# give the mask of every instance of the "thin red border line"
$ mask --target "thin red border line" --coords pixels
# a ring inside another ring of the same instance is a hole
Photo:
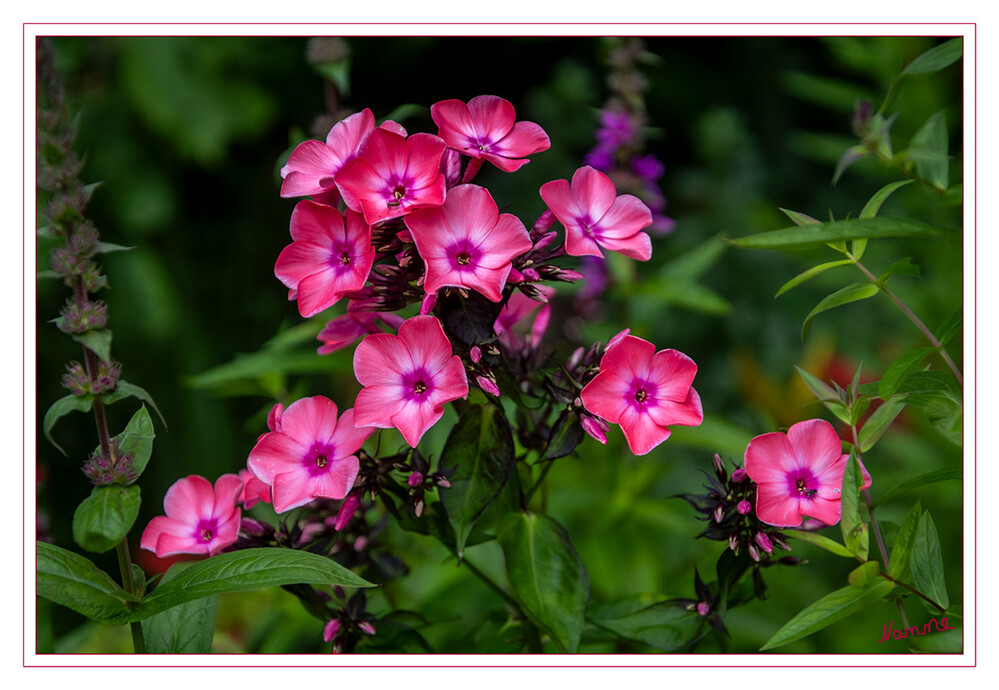
[[[23,26],[47,26],[51,25],[74,26],[91,26],[95,25],[120,26],[150,25],[173,26],[180,25],[203,26],[396,26],[467,26],[471,25],[482,26],[727,26],[812,26],[833,25],[878,26],[878,22],[73,22],[69,23],[51,22],[25,22]],[[885,25],[898,26],[977,26],[977,22],[890,22]]]
[[[310,668],[521,668],[708,668],[702,665],[552,665],[371,665],[310,664],[293,667]],[[977,375],[978,338],[977,327],[977,216],[978,164],[976,151],[974,168],[975,178],[974,184],[976,205],[973,211],[975,230],[972,234],[975,280],[972,285],[974,299],[973,318],[976,326],[973,358]],[[977,22],[904,22],[896,25],[969,26],[975,39],[974,58],[974,91],[977,97]],[[26,306],[22,299],[22,433],[26,419],[26,344],[24,338],[26,331]],[[26,119],[22,108],[22,227],[26,222],[26,208],[24,201],[26,194]],[[76,668],[195,668],[228,667],[208,665],[83,665]],[[969,664],[910,666],[905,668],[977,668],[978,620],[975,616],[975,648],[974,661]],[[725,665],[726,668],[840,668],[843,666],[807,665]],[[502,25],[546,26],[551,25],[596,25],[605,26],[636,25],[629,23],[606,24],[585,22],[566,23],[510,23]],[[977,515],[977,485],[974,490],[976,511],[973,520],[975,527],[975,601],[978,602]],[[269,23],[244,22],[238,23],[203,23],[184,22],[168,25],[201,26],[254,25],[273,25]],[[26,504],[26,435],[22,439],[22,503]],[[50,665],[27,665],[26,638],[22,638],[22,660],[24,668],[71,668],[74,666]],[[22,61],[26,53],[27,27],[57,25],[53,23],[35,23],[27,22],[22,25]],[[25,295],[26,275],[26,236],[22,234],[22,297]],[[26,583],[22,578],[22,631],[26,625]],[[639,25],[731,25],[723,22],[711,23],[684,22],[680,23],[652,23]],[[360,25],[395,26],[409,24],[389,24],[348,22],[303,25]],[[975,407],[975,446],[974,463],[977,473],[977,385],[974,392]],[[23,64],[22,77],[22,107],[25,103],[27,65]],[[978,105],[976,96],[974,113],[975,123],[972,148],[976,150]],[[812,25],[805,23],[757,23],[745,22],[738,25]],[[133,25],[137,23],[93,23],[73,23],[73,25]],[[863,665],[850,668],[899,668],[899,666],[877,665]],[[27,561],[27,544],[22,540],[22,563]],[[870,23],[845,22],[836,25],[872,26]],[[253,665],[252,668],[288,668],[288,666]],[[731,35],[715,35],[706,36],[689,35],[684,37],[727,37]],[[902,654],[882,655],[878,657],[902,658]],[[441,25],[471,25],[467,23],[442,23]],[[438,23],[413,23],[417,25],[438,25]],[[605,655],[583,653],[583,657]],[[302,25],[297,23],[279,23],[278,25]],[[478,26],[495,26],[495,24],[474,24]],[[709,658],[726,654],[708,654]],[[841,656],[829,653],[818,656]],[[878,34],[900,36],[906,34]],[[761,39],[768,35],[756,35]]]
[[[26,511],[27,501],[26,483],[27,461],[27,435],[25,431],[27,418],[26,391],[27,382],[26,367],[26,336],[27,332],[26,321],[26,278],[27,246],[26,233],[22,232],[22,406],[22,512]],[[25,227],[27,210],[25,200],[27,194],[26,171],[27,166],[26,143],[26,132],[27,126],[25,114],[26,98],[26,78],[27,64],[22,68],[22,231]],[[26,581],[24,570],[27,563],[27,543],[23,531],[26,525],[22,525],[22,632],[26,633],[26,603],[27,599]],[[27,30],[26,25],[22,31],[22,60],[26,60]],[[26,634],[22,637],[22,664],[27,662]],[[22,519],[26,519],[26,515],[22,514]],[[35,517],[37,526],[37,510]]]

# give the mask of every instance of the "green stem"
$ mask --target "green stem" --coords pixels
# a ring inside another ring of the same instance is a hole
[[[545,462],[540,475],[538,479],[524,495],[522,503],[526,508],[531,498],[542,485],[554,462],[553,460]]]
[[[896,161],[893,156],[889,156],[880,151],[875,151],[876,156],[881,163],[899,174],[911,180],[916,181],[937,193],[943,195],[947,193],[947,189],[942,189],[928,180]]]
[[[126,591],[133,594],[137,594],[134,581],[132,574],[132,566],[126,537],[116,546],[120,570],[122,575],[123,587]],[[141,623],[137,621],[130,623],[131,634],[133,642],[134,653],[145,653],[145,649],[144,638]]]

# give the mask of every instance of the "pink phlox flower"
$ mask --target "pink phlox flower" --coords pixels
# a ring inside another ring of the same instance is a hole
[[[518,290],[514,292],[501,310],[494,324],[494,330],[501,344],[510,349],[517,349],[526,341],[533,349],[538,347],[547,329],[550,320],[551,306],[528,297]],[[537,288],[547,301],[554,295],[555,290],[552,286],[539,285]]]
[[[492,301],[499,302],[515,257],[531,249],[533,244],[522,222],[511,214],[501,214],[489,191],[477,185],[467,184],[454,187],[441,207],[415,210],[406,217],[406,224],[412,234],[418,251],[427,266],[424,287],[427,293],[434,293],[443,286],[461,287],[476,290]]]
[[[355,421],[358,425],[382,428],[397,428],[411,446],[416,447],[425,432],[442,417],[444,404],[467,395],[469,391],[465,370],[460,358],[455,355],[438,319],[433,316],[415,316],[404,322],[397,335],[377,334],[366,337],[355,350],[353,364],[356,378],[364,387],[358,394],[355,404]]]
[[[224,474],[216,481],[215,486],[201,476],[193,475],[180,479],[169,488],[164,499],[165,516],[154,517],[143,531],[140,542],[141,548],[154,552],[159,558],[182,553],[213,555],[237,541],[242,511],[236,506],[243,489],[243,483],[236,474]]]
[[[589,166],[583,166],[574,173],[571,183],[565,179],[550,181],[540,188],[542,198],[566,230],[565,248],[568,254],[576,256],[604,256],[600,248],[616,251],[639,260],[649,260],[652,251],[650,235],[641,231],[652,223],[652,213],[641,200],[632,195],[617,195],[615,186],[607,175]]]
[[[282,183],[281,196],[286,197],[325,195],[332,194],[328,201],[335,206],[339,198],[335,184],[335,175],[345,164],[354,158],[362,142],[375,127],[375,119],[369,108],[336,122],[327,135],[325,143],[317,140],[308,140],[298,145],[290,155],[286,165],[281,168]],[[380,127],[406,136],[405,130],[395,122],[386,121]]]
[[[287,288],[294,290],[302,317],[312,316],[335,304],[342,297],[363,287],[373,265],[375,253],[372,247],[372,230],[359,213],[349,210],[342,216],[335,208],[304,199],[297,204],[292,214],[290,226],[293,242],[282,251],[275,264],[275,275]]]
[[[811,516],[830,526],[839,522],[841,515],[841,488],[849,455],[842,452],[842,444],[832,425],[824,420],[814,419],[793,424],[787,433],[775,432],[760,435],[750,441],[745,454],[745,468],[751,479],[757,483],[756,512],[761,521],[775,526],[790,527],[801,525],[803,516]],[[871,477],[861,463],[864,489],[871,485]]]
[[[247,466],[258,478],[271,487],[274,509],[278,514],[306,504],[317,498],[343,499],[352,487],[359,470],[359,462],[355,454],[374,430],[364,428],[357,428],[354,423],[354,410],[348,409],[337,419],[337,406],[323,395],[297,400],[286,409],[282,417],[282,430],[268,433],[261,438],[250,452]]]
[[[514,108],[510,102],[497,96],[483,95],[471,99],[467,104],[457,99],[441,101],[431,106],[431,116],[439,128],[438,135],[452,148],[472,158],[487,160],[505,172],[512,172],[529,162],[526,156],[546,150],[551,147],[549,137],[539,125],[526,121],[517,122]]]
[[[372,225],[390,219],[403,216],[418,208],[440,206],[445,200],[445,177],[440,171],[442,156],[446,147],[443,140],[430,134],[418,133],[407,138],[384,129],[374,129],[362,144],[356,158],[345,164],[335,178],[347,207],[364,214],[365,220]]]
[[[240,469],[238,473],[239,478],[243,481],[243,488],[237,502],[243,505],[247,510],[260,501],[267,503],[271,503],[271,487],[259,479],[251,472],[247,469]]]
[[[703,415],[700,397],[691,386],[698,367],[688,356],[674,349],[667,349],[656,352],[653,343],[628,335],[605,351],[599,366],[599,373],[581,390],[580,397],[586,410],[610,422],[620,425],[631,450],[636,456],[645,454],[670,437],[670,425],[695,426],[702,423]]]
[[[328,354],[348,346],[365,335],[385,332],[379,327],[379,323],[383,323],[395,330],[401,325],[403,319],[396,314],[356,310],[348,308],[347,314],[332,318],[317,335],[317,339],[324,344],[317,349],[319,354]]]

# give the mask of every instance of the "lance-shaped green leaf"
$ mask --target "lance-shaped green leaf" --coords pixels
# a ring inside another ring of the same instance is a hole
[[[964,475],[960,468],[950,469],[937,470],[927,473],[918,476],[902,482],[887,491],[872,502],[872,507],[876,508],[885,502],[919,487],[943,481],[956,480],[960,481]]]
[[[103,254],[125,251],[129,251],[136,248],[133,246],[127,246],[103,242],[98,241],[94,246],[94,250],[96,253]]]
[[[77,396],[73,395],[67,395],[53,403],[46,412],[43,419],[43,431],[46,438],[61,452],[66,455],[65,450],[54,441],[51,431],[58,419],[73,411],[88,412],[92,409],[94,396],[90,395]]]
[[[216,622],[218,595],[213,595],[205,598],[184,603],[152,616],[141,622],[147,652],[176,654],[181,653],[207,653],[211,652]],[[163,578],[160,584],[168,582],[194,564],[182,562],[172,565]]]
[[[841,495],[841,529],[846,547],[862,561],[867,559],[869,544],[869,536],[866,523],[861,519],[859,508],[859,492],[864,480],[855,455],[851,452],[844,474]]]
[[[946,234],[946,230],[908,219],[887,217],[848,219],[814,225],[798,226],[765,232],[728,240],[731,243],[744,248],[767,249],[799,249],[820,247],[832,242],[862,239],[867,238],[871,239],[910,236],[937,236]]]
[[[440,468],[447,474],[451,487],[440,491],[441,501],[450,523],[454,530],[457,551],[460,559],[467,539],[475,523],[500,493],[513,470],[515,458],[515,449],[511,429],[502,409],[492,405],[472,405],[462,416],[449,435],[440,460]]]
[[[921,517],[912,544],[909,562],[915,587],[946,610],[949,605],[949,599],[946,588],[941,548],[937,531],[928,511],[924,511]]]
[[[566,532],[557,522],[544,515],[520,513],[507,516],[501,524],[497,537],[504,554],[507,576],[517,597],[532,620],[547,632],[560,652],[575,652],[579,645],[589,593],[589,580],[584,564],[572,545]]]
[[[781,208],[779,210],[783,212],[787,217],[799,227],[809,225],[818,225],[822,222],[803,213],[787,209]]]
[[[176,606],[213,595],[293,584],[336,585],[347,587],[369,587],[373,585],[332,560],[310,552],[276,548],[251,548],[213,556],[186,569],[171,580],[157,587],[132,614],[130,621],[139,621]]]
[[[961,332],[963,321],[963,309],[961,307],[955,312],[938,328],[936,332],[938,340],[942,345],[946,345],[957,333]]]
[[[855,263],[849,259],[843,259],[820,264],[809,269],[801,273],[790,280],[781,287],[774,297],[778,297],[791,289],[832,268]]]
[[[879,287],[884,285],[891,275],[900,275],[918,278],[922,276],[919,267],[913,264],[910,257],[906,257],[890,264],[878,277],[876,283]]]
[[[125,602],[137,602],[137,598],[125,592],[103,571],[85,557],[49,543],[37,541],[36,548],[37,595],[73,610],[99,623],[112,624],[126,623],[131,613]]]
[[[137,518],[141,502],[140,490],[138,486],[128,486],[111,485],[94,488],[91,494],[79,505],[74,513],[72,525],[74,541],[84,549],[96,553],[103,553],[115,547],[128,533]]]
[[[865,423],[859,433],[859,445],[861,452],[868,452],[887,430],[895,419],[905,407],[905,399],[890,399],[875,410]]]
[[[910,555],[922,512],[921,504],[918,500],[915,505],[911,508],[898,532],[890,557],[889,570],[890,577],[903,582],[909,582],[911,574],[909,564]]]
[[[848,581],[851,586],[856,587],[864,587],[875,581],[880,575],[879,565],[877,561],[868,561],[855,568],[848,576]]]
[[[110,362],[110,350],[112,335],[110,330],[103,329],[101,330],[93,330],[72,336],[73,340],[83,345],[92,351],[104,362]]]
[[[954,38],[925,52],[919,56],[903,70],[902,75],[928,74],[942,70],[962,58],[963,38]]]
[[[876,285],[869,283],[856,283],[844,287],[821,300],[817,306],[806,316],[802,328],[802,341],[806,340],[814,318],[819,314],[842,305],[870,298],[879,293],[879,289]]]
[[[790,529],[785,531],[785,535],[790,537],[816,546],[839,556],[849,558],[854,558],[855,556],[848,548],[833,540],[814,532]]]
[[[150,416],[146,409],[143,405],[133,416],[122,433],[114,437],[118,444],[119,452],[119,457],[126,454],[132,456],[132,465],[136,478],[126,484],[133,484],[142,473],[147,465],[151,456],[155,434]]]
[[[591,623],[625,639],[636,641],[666,652],[675,652],[687,648],[706,634],[705,618],[696,611],[689,611],[684,607],[669,601],[657,602],[650,605],[639,598],[593,607],[587,618]]]
[[[945,111],[940,111],[931,116],[912,138],[908,152],[915,161],[918,175],[929,182],[939,190],[946,191],[948,184],[949,176],[948,138]]]
[[[878,395],[884,400],[888,400],[898,389],[907,376],[920,366],[923,360],[937,350],[932,347],[920,347],[905,353],[895,360],[885,373],[878,385]]]
[[[879,577],[860,586],[848,586],[835,591],[815,602],[802,611],[775,633],[761,649],[763,651],[787,644],[812,634],[851,614],[879,601],[883,597],[892,591],[894,584],[883,577]]]
[[[898,189],[913,182],[913,180],[904,180],[891,183],[883,187],[870,198],[860,213],[859,218],[875,218],[881,207],[890,195]]]
[[[157,407],[151,396],[142,388],[123,380],[119,380],[116,390],[103,396],[105,404],[110,404],[129,397],[135,397],[144,402],[150,405],[160,418],[164,426],[167,427],[164,417]]]

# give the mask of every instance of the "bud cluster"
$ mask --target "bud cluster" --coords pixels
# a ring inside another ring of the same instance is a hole
[[[62,376],[62,385],[74,395],[80,396],[85,395],[101,395],[116,390],[120,379],[121,369],[121,364],[113,359],[110,363],[98,360],[96,375],[93,382],[82,364],[76,361],[70,362],[67,366],[67,373]]]
[[[60,313],[60,317],[57,321],[58,328],[68,334],[79,334],[94,330],[100,330],[106,327],[108,319],[108,312],[106,303],[102,301],[77,300],[71,297],[67,301]]]
[[[133,462],[133,456],[120,450],[118,442],[112,438],[110,442],[110,457],[106,456],[101,449],[97,449],[83,465],[82,470],[94,486],[105,486],[115,484],[126,485],[135,481],[137,477]]]

